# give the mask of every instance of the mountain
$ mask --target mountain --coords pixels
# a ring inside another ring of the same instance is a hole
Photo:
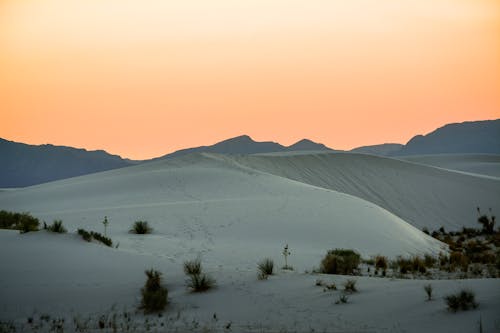
[[[500,119],[495,120],[489,120],[448,124],[426,135],[415,135],[406,145],[394,144],[391,143],[359,147],[351,150],[351,152],[362,153],[383,156],[427,155],[434,154],[500,154]]]
[[[0,138],[0,188],[21,187],[29,186],[57,180],[113,169],[124,167],[134,164],[134,162],[129,160],[123,159],[119,156],[109,154],[103,150],[91,151],[69,147],[49,145],[30,145],[6,140]]]
[[[203,146],[179,150],[161,157],[153,159],[154,160],[177,157],[193,153],[207,152],[209,153],[232,154],[248,154],[265,153],[291,151],[318,150],[331,150],[331,149],[323,145],[307,139],[303,139],[292,145],[287,147],[275,142],[266,141],[264,142],[260,142],[254,141],[249,135],[243,135],[222,141],[210,146]]]
[[[286,150],[291,151],[311,151],[328,150],[332,150],[332,149],[320,143],[317,143],[307,139],[302,139],[294,144],[287,147]]]
[[[384,156],[388,156],[397,152],[401,150],[403,146],[402,144],[394,143],[387,143],[385,144],[374,145],[368,146],[364,146],[356,148],[351,150],[351,152],[375,155]]]
[[[415,155],[451,153],[473,153],[500,154],[500,119],[495,120],[479,121],[448,124],[426,135],[418,135],[414,137],[399,151],[392,155]]]

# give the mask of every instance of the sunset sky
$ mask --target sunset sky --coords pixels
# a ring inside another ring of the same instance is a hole
[[[357,146],[387,142],[406,143],[414,134],[425,134],[446,123],[500,118],[500,0],[114,0],[0,0],[0,138],[33,144],[51,143],[106,151],[133,159],[156,157],[181,148],[208,144],[246,133],[258,141],[271,140],[288,145],[307,137],[337,149],[350,149]]]

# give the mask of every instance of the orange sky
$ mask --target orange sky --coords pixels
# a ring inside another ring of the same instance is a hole
[[[287,145],[305,137],[338,149],[388,142],[406,143],[414,134],[424,134],[449,122],[500,118],[500,2],[494,0],[183,0],[0,0],[0,138],[35,144],[49,143],[96,149],[136,159],[155,157],[182,148],[212,143],[245,133],[257,140],[273,140]]]

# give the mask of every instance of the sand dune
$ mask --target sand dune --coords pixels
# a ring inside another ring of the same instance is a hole
[[[397,157],[400,159],[416,163],[438,167],[446,169],[496,177],[500,177],[500,155],[474,154],[441,154],[436,155],[431,155],[409,156]]]
[[[476,207],[491,208],[496,212],[500,212],[500,179],[491,179],[458,173],[394,159],[370,155],[347,153],[324,153],[318,154],[287,155],[283,154],[277,155],[271,154],[230,157],[240,164],[273,174],[316,186],[350,194],[374,203],[400,217],[420,229],[424,227],[435,229],[443,226],[449,230],[469,226],[477,227],[477,216]]]

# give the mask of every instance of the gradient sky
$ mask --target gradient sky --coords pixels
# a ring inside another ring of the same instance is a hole
[[[98,149],[136,159],[155,157],[182,148],[212,143],[246,133],[258,141],[271,140],[287,145],[305,137],[338,149],[388,142],[406,143],[414,134],[426,134],[445,123],[500,118],[500,0],[209,0],[0,0],[0,138],[35,144],[48,143]]]

